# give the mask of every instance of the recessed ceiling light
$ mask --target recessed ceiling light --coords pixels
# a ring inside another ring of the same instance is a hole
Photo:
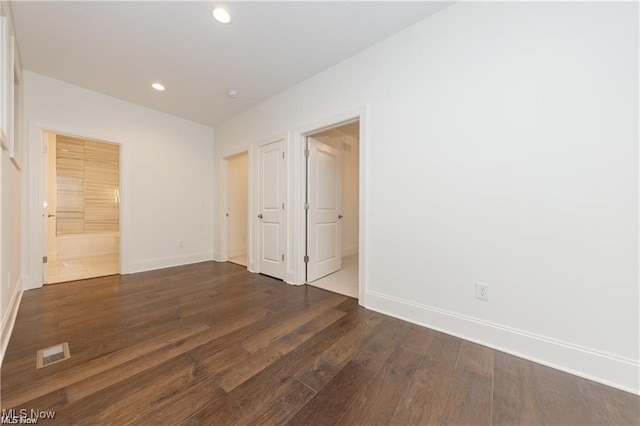
[[[155,90],[162,91],[166,90],[165,89],[165,88],[162,84],[158,83],[153,83],[152,86]]]
[[[231,21],[231,17],[228,11],[225,9],[221,7],[216,7],[215,9],[214,7],[212,14],[215,20],[221,23],[226,24],[230,22]]]

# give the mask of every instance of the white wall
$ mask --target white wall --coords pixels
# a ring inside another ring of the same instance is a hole
[[[248,154],[245,153],[228,159],[227,167],[228,179],[228,190],[227,194],[228,198],[228,257],[238,256],[247,254],[248,214]]]
[[[8,151],[2,150],[1,155],[1,206],[2,210],[1,237],[1,266],[0,311],[1,325],[0,334],[1,338],[0,345],[0,364],[4,355],[17,310],[22,290],[21,247],[21,189],[22,173],[10,159]]]
[[[366,167],[366,299],[366,306],[632,391],[639,391],[638,110],[638,5],[633,3],[465,3],[456,4],[215,128],[217,154],[272,135],[287,132],[366,105],[366,131],[360,140]],[[474,299],[476,280],[490,284],[490,302]]]
[[[21,222],[23,183],[23,171],[11,160],[9,150],[0,148],[0,204],[1,208],[0,233],[1,238],[0,251],[0,363],[1,363],[10,337],[22,292],[22,284],[21,249],[22,245]],[[5,72],[9,73],[12,65],[9,60],[10,38],[0,46],[0,53],[5,59],[1,63],[6,67]],[[13,21],[9,4],[2,1],[2,15],[7,17],[8,31],[9,36],[14,35]],[[0,90],[0,94],[9,94],[14,83],[8,79],[3,81]],[[1,97],[7,101],[6,108],[14,109],[9,97]],[[19,56],[19,49],[17,45],[16,55]]]
[[[42,228],[39,218],[40,164],[40,129],[108,141],[121,144],[121,271],[128,273],[213,259],[213,128],[165,114],[30,72],[24,72],[24,106],[25,134],[29,134],[30,164],[28,197],[31,201],[28,216],[31,222],[29,237],[29,289],[42,284],[38,248],[41,240]]]

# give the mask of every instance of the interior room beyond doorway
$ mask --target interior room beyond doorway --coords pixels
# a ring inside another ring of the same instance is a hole
[[[244,266],[248,266],[248,261],[247,257],[248,249],[247,239],[248,229],[248,155],[246,152],[227,159],[227,183],[228,187],[227,191],[228,197],[227,217],[228,233],[228,261],[234,263]]]
[[[44,216],[47,253],[44,283],[49,284],[116,274],[120,273],[120,145],[49,133],[45,133],[47,145],[46,156],[45,190],[47,203]]]
[[[359,215],[359,120],[313,134],[309,137],[336,150],[341,158],[341,168],[340,179],[341,199],[339,224],[341,237],[340,249],[341,259],[341,268],[335,272],[313,281],[307,280],[310,285],[352,297],[358,298],[358,289]],[[310,244],[309,226],[307,228],[307,244]],[[312,198],[313,194],[309,193],[307,197]],[[313,188],[308,187],[308,191],[312,192]]]

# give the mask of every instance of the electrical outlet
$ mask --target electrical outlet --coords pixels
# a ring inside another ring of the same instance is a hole
[[[476,298],[482,300],[488,301],[489,299],[489,286],[487,283],[477,282],[476,285]]]

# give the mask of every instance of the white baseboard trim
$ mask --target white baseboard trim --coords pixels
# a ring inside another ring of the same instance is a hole
[[[15,286],[8,304],[7,309],[4,313],[1,324],[0,333],[0,366],[2,364],[14,326],[23,293],[22,286],[22,280],[19,280]]]
[[[358,246],[354,246],[354,247],[343,248],[342,251],[342,257],[351,256],[349,255],[357,254],[359,250],[359,248]]]
[[[635,394],[640,394],[640,365],[638,361],[609,354],[561,341],[443,310],[372,291],[366,291],[366,308],[486,346],[578,376]]]
[[[195,253],[162,258],[130,262],[126,273],[134,273],[160,269],[208,261],[213,260],[212,253],[210,252],[203,252],[199,253]]]

